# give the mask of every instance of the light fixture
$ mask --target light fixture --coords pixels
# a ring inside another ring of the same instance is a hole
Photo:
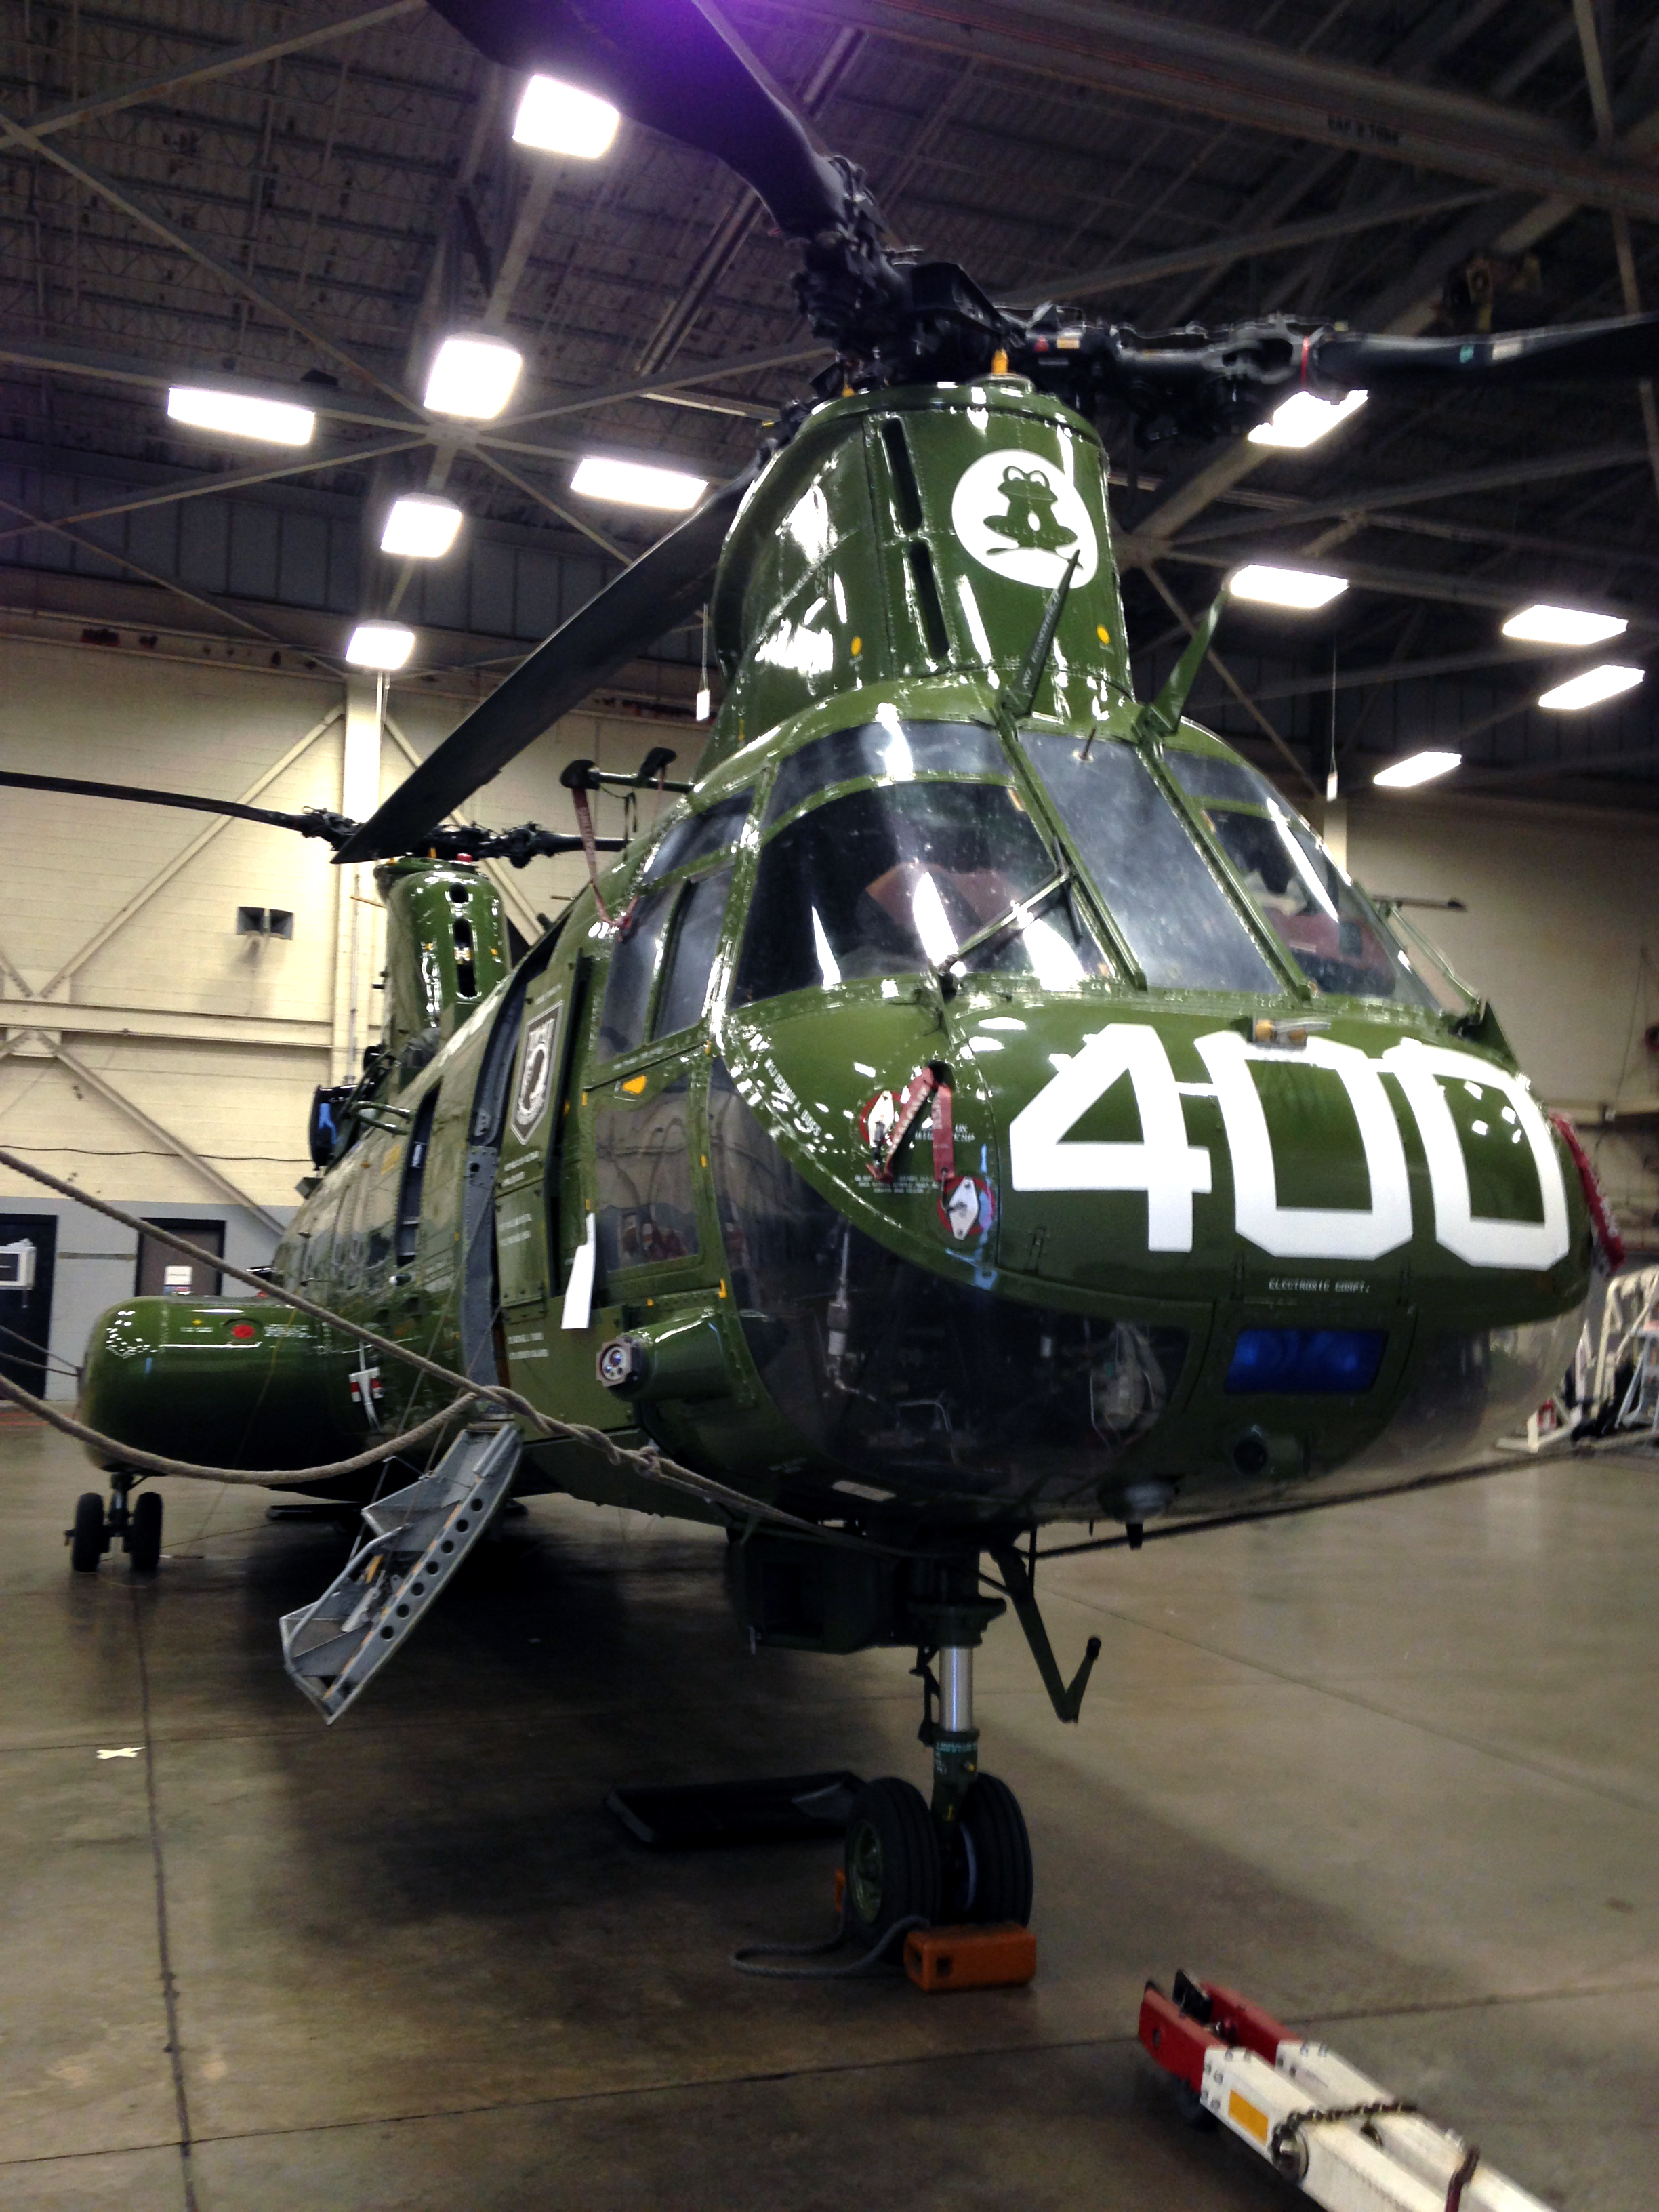
[[[1378,772],[1372,780],[1376,786],[1390,788],[1406,788],[1419,785],[1449,772],[1461,765],[1462,755],[1458,752],[1425,749],[1399,761]]]
[[[1306,391],[1299,391],[1285,401],[1267,421],[1258,425],[1249,433],[1249,441],[1261,446],[1287,449],[1303,449],[1320,441],[1365,404],[1369,393],[1364,391],[1352,391],[1340,401],[1326,401]]]
[[[707,480],[689,473],[659,466],[590,455],[580,461],[571,480],[571,489],[578,495],[625,504],[680,511],[693,507],[707,489]]]
[[[424,560],[441,557],[453,545],[462,520],[461,510],[448,500],[424,495],[408,495],[396,499],[387,516],[380,541],[380,550],[386,554]]]
[[[388,672],[400,669],[407,663],[416,641],[414,632],[402,625],[366,621],[355,629],[346,647],[345,659],[353,665]]]
[[[538,75],[531,76],[521,96],[511,134],[516,143],[543,150],[592,160],[603,155],[612,143],[619,121],[619,112],[608,102],[555,78]]]
[[[1346,580],[1325,574],[1267,564],[1253,563],[1242,567],[1231,576],[1228,587],[1233,598],[1303,611],[1321,609],[1348,588]]]
[[[524,359],[515,347],[492,337],[457,335],[444,338],[433,362],[425,386],[424,404],[436,413],[478,421],[492,420],[501,413],[518,381]]]
[[[1602,664],[1540,695],[1537,705],[1550,711],[1571,711],[1586,709],[1641,684],[1645,672],[1638,667],[1616,664]]]
[[[189,426],[260,441],[293,447],[307,445],[314,433],[315,413],[296,404],[207,388],[180,386],[169,388],[167,410],[170,418]]]
[[[1571,647],[1583,647],[1601,643],[1623,634],[1629,628],[1626,619],[1536,602],[1517,612],[1503,624],[1503,635],[1517,641]]]

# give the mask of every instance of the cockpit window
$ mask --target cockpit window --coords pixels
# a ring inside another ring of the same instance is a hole
[[[1042,781],[1071,834],[1082,863],[1152,988],[1220,989],[1260,994],[1282,993],[1283,988],[1249,933],[1246,922],[1204,859],[1194,837],[1135,749],[1127,744],[1097,738],[1086,742],[1063,732],[1026,732],[1021,740]]]
[[[948,963],[956,951],[1054,883],[1058,868],[1016,792],[1006,785],[927,781],[851,793],[815,807],[773,836],[763,853],[734,986],[734,1003],[744,1004],[794,990],[915,972]],[[964,956],[967,967],[1035,974],[1053,988],[1107,972],[1104,958],[1063,891]]]
[[[1192,797],[1252,902],[1301,971],[1322,992],[1400,1002],[1437,1011],[1439,1004],[1393,933],[1271,785],[1244,763],[1174,751],[1164,754],[1166,766]]]
[[[611,956],[599,1028],[599,1058],[606,1060],[635,1049],[643,1042],[647,1014],[653,986],[661,963],[665,933],[674,903],[674,885],[650,895],[635,907],[620,930]]]
[[[890,707],[870,724],[837,731],[806,744],[782,763],[766,812],[769,825],[814,794],[848,781],[874,777],[901,784],[929,775],[1010,778],[1009,763],[995,732],[986,726],[970,724],[902,721]]]
[[[641,873],[641,882],[653,882],[671,872],[730,849],[740,835],[754,796],[747,791],[714,805],[703,812],[689,815],[669,830]]]

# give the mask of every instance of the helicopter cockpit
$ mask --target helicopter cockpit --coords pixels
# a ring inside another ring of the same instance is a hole
[[[1438,1003],[1380,916],[1264,778],[1241,761],[1176,750],[1166,753],[1165,763],[1294,964],[1317,990],[1370,1000],[1387,1000],[1433,1012]]]
[[[984,725],[901,722],[889,709],[887,718],[815,739],[782,763],[767,809],[764,844],[732,999],[739,1006],[799,989],[922,971],[960,960],[969,970],[1032,974],[1048,988],[1063,988],[1114,970],[1073,897],[1064,869],[1030,815],[997,734]]]

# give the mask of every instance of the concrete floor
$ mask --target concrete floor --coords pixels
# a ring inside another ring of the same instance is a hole
[[[123,2206],[124,2212],[669,2208],[806,2212],[853,2206],[1224,2212],[1300,2202],[1232,2139],[1188,2131],[1133,2039],[1140,1984],[1177,1967],[1234,1984],[1480,2142],[1492,2161],[1566,2212],[1637,2212],[1659,2200],[1659,1462],[1604,1458],[1529,1464],[1471,1486],[1065,1564],[1048,1581],[1051,1628],[1068,1671],[1090,1632],[1105,1642],[1080,1727],[1054,1723],[1015,1628],[994,1629],[979,1668],[986,1762],[1019,1791],[1038,1857],[1039,1978],[1030,1990],[926,1999],[902,1980],[814,1987],[740,1980],[726,1954],[747,1937],[811,1936],[828,1923],[830,1846],[663,1858],[633,1847],[599,1808],[609,1785],[835,1765],[924,1776],[906,1654],[829,1659],[743,1650],[724,1603],[721,1540],[612,1512],[539,1502],[471,1565],[410,1650],[337,1729],[326,1732],[280,1674],[276,1616],[321,1589],[341,1556],[329,1528],[265,1522],[266,1494],[167,1484],[168,1560],[154,1584],[134,1587],[123,1560],[71,1578],[61,1539],[85,1463],[49,1431],[0,1428],[5,1544],[0,1568],[0,1858],[7,1905],[0,1990],[0,2200],[9,2208]],[[179,2066],[170,2053],[163,1957],[175,1990]]]

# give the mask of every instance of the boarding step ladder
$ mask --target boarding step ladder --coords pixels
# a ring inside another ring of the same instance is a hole
[[[1147,1984],[1140,2012],[1139,2039],[1158,2064],[1184,2084],[1195,2112],[1211,2114],[1327,2212],[1549,2212],[1549,2207],[1486,2164],[1475,2145],[1431,2122],[1322,2045],[1301,2039],[1234,1991],[1176,1975],[1172,1998]]]
[[[283,1662],[289,1677],[331,1725],[404,1644],[483,1534],[508,1492],[520,1455],[521,1439],[511,1425],[471,1425],[451,1445],[438,1466],[410,1486],[362,1509],[367,1534],[339,1575],[315,1602],[282,1617]]]
[[[1644,1427],[1651,1437],[1659,1437],[1659,1318],[1649,1318],[1639,1326],[1634,1340],[1635,1368],[1617,1419],[1619,1429]]]

